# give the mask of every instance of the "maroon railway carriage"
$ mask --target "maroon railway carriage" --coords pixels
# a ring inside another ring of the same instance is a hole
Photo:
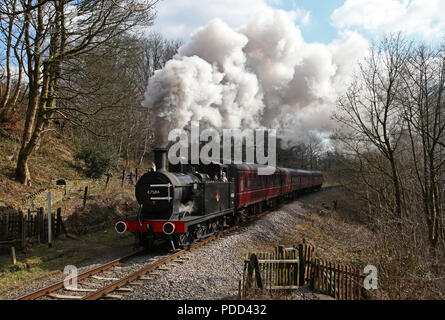
[[[171,170],[167,170],[167,150],[159,149],[155,151],[155,164],[158,171],[147,173],[140,178],[136,185],[136,198],[140,206],[138,214],[133,217],[117,220],[115,227],[118,233],[130,232],[134,233],[137,239],[137,243],[150,248],[157,239],[169,239],[173,246],[185,246],[196,240],[217,232],[228,227],[239,223],[248,215],[254,215],[266,209],[274,208],[284,201],[291,200],[301,193],[313,191],[321,188],[323,181],[323,177],[321,172],[299,170],[283,168],[276,168],[274,173],[270,175],[259,175],[258,171],[262,166],[253,164],[227,165],[212,162],[210,165],[200,165],[198,169],[187,165],[176,167],[171,165]],[[227,174],[227,179],[222,179],[223,173]]]
[[[265,166],[250,164],[243,164],[241,165],[229,165],[231,175],[236,177],[236,182],[237,188],[236,199],[237,209],[242,209],[260,203],[267,203],[272,200],[287,199],[292,199],[299,194],[316,190],[321,188],[323,181],[323,177],[321,172],[290,169],[278,167],[272,175],[258,175],[258,169]]]

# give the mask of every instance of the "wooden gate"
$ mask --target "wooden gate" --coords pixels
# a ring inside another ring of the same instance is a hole
[[[269,291],[272,290],[295,290],[302,286],[309,286],[312,290],[323,293],[339,300],[360,300],[362,297],[363,283],[364,277],[361,271],[346,265],[342,265],[314,258],[314,248],[304,243],[292,248],[277,247],[274,252],[258,252],[247,255],[244,264],[244,269],[243,276],[239,284],[239,294],[240,298],[248,297],[249,293],[257,289]]]

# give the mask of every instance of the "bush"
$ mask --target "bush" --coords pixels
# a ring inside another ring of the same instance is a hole
[[[107,150],[104,146],[97,145],[95,146],[90,146],[84,147],[78,152],[74,156],[76,160],[80,160],[84,161],[85,165],[84,171],[87,176],[91,178],[99,178],[105,174],[116,162],[116,155],[113,154],[111,150]]]

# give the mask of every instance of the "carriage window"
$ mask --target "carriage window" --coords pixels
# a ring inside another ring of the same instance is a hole
[[[241,177],[240,182],[240,190],[243,191],[244,189],[244,177]]]

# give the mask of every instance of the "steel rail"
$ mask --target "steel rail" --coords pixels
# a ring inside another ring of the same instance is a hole
[[[78,275],[78,281],[89,277],[111,268],[142,253],[145,250],[140,250],[127,255],[111,261]],[[64,280],[63,280],[56,283],[41,289],[35,291],[29,294],[23,295],[15,300],[33,300],[63,288],[64,286]]]
[[[239,228],[237,225],[233,227],[228,229],[220,232],[216,235],[211,236],[201,241],[191,245],[189,248],[182,250],[162,259],[139,270],[96,291],[88,295],[84,296],[81,300],[97,300],[114,291],[124,286],[129,283],[134,281],[143,276],[155,270],[161,266],[166,264],[188,253],[192,250],[196,249],[208,243],[221,237],[225,234],[233,231]]]

